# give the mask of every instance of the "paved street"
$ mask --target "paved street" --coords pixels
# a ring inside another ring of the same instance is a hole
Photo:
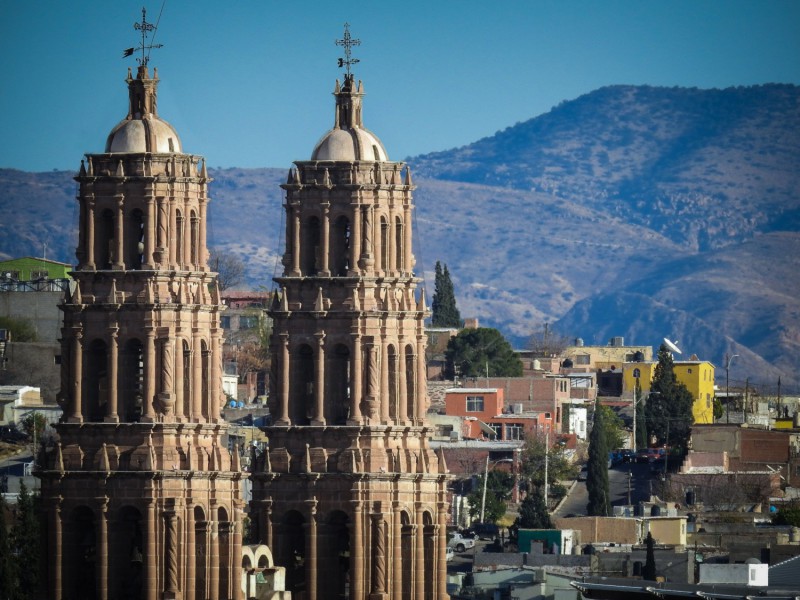
[[[630,480],[631,503],[636,504],[649,498],[651,477],[650,465],[645,463],[621,463],[609,469],[609,490],[612,506],[626,505],[628,502],[629,478]],[[555,517],[578,516],[586,515],[586,506],[588,502],[588,496],[585,482],[578,481],[558,510],[553,513]]]

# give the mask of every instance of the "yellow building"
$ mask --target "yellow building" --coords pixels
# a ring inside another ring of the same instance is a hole
[[[708,424],[713,423],[714,380],[715,366],[708,361],[696,360],[675,361],[673,367],[676,379],[687,387],[694,399],[692,411],[695,424]],[[628,362],[623,365],[623,395],[632,399],[636,378],[638,378],[643,397],[649,392],[654,375],[657,362]]]

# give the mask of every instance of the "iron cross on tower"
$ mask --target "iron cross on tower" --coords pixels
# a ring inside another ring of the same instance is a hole
[[[350,34],[349,29],[349,23],[344,23],[344,34],[343,39],[335,40],[335,45],[344,47],[345,57],[338,59],[338,67],[346,67],[348,79],[351,75],[350,66],[359,62],[359,59],[353,58],[351,56],[351,50],[352,46],[359,46],[361,43],[360,39],[353,39]]]
[[[146,21],[146,10],[143,6],[142,11],[142,19],[141,23],[136,22],[133,26],[136,31],[141,31],[142,39],[139,48],[129,48],[124,51],[123,58],[132,55],[135,50],[141,50],[143,57],[135,59],[142,66],[147,66],[149,59],[149,52],[145,54],[146,49],[148,51],[154,48],[161,48],[163,44],[147,44],[146,39],[149,31],[153,31],[153,38],[155,38],[158,24],[154,25]]]

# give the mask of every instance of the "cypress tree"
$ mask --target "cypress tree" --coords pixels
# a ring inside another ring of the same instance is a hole
[[[603,412],[600,408],[599,399],[595,405],[593,426],[590,434],[589,449],[589,455],[587,467],[587,479],[586,483],[588,495],[587,513],[591,516],[609,516],[611,512],[609,497],[608,462],[609,448],[608,450]]]
[[[19,567],[17,574],[17,587],[15,599],[24,600],[35,598],[40,579],[39,574],[39,524],[36,513],[36,500],[28,491],[23,481],[21,481],[17,509],[16,520],[11,532],[12,551],[16,557],[16,562]]]
[[[662,344],[658,353],[658,363],[655,369],[652,385],[647,400],[645,409],[648,433],[656,436],[658,445],[669,445],[685,448],[689,437],[693,420],[692,413],[693,398],[686,386],[677,380],[674,373],[674,365],[671,353],[667,347]]]
[[[552,529],[553,525],[540,491],[537,489],[527,495],[520,505],[519,514],[515,522],[516,529]]]
[[[656,566],[654,552],[654,545],[655,541],[649,531],[645,540],[646,550],[646,561],[642,573],[643,580],[656,581]]]
[[[2,496],[0,494],[0,600],[8,600],[12,598],[12,594],[15,587],[15,563],[12,559],[12,550],[9,538],[6,517],[7,506]]]
[[[461,326],[461,317],[456,305],[454,289],[447,266],[442,266],[438,260],[435,266],[435,273],[434,294],[431,307],[432,313],[431,325],[438,327],[453,327],[457,328]]]

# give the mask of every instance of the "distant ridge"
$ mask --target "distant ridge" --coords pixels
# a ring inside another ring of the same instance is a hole
[[[565,334],[603,345],[613,336],[625,336],[628,343],[657,345],[664,336],[680,339],[683,351],[720,364],[727,350],[741,355],[730,375],[773,384],[781,375],[785,394],[799,389],[800,293],[800,87],[772,84],[716,90],[613,85],[560,104],[549,112],[464,147],[410,158],[415,181],[417,272],[426,276],[431,294],[435,260],[448,263],[462,315],[479,317],[482,324],[498,327],[519,346],[546,321]],[[282,169],[211,169],[210,244],[240,254],[248,264],[248,283],[270,287],[282,253],[283,215],[281,188],[290,163]],[[77,218],[73,172],[29,173],[0,168],[0,254],[40,256],[46,240],[48,258],[73,263]]]

